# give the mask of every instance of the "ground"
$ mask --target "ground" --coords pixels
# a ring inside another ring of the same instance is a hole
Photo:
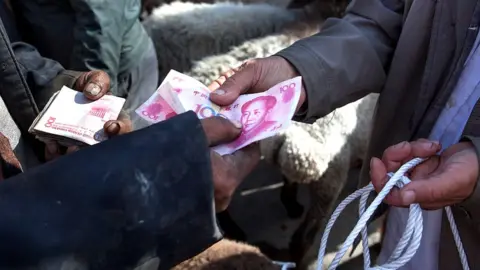
[[[280,188],[282,184],[281,174],[271,165],[262,162],[257,168],[245,181],[240,187],[234,198],[230,207],[232,216],[239,225],[246,233],[248,237],[248,242],[261,247],[263,251],[273,259],[286,261],[289,260],[287,250],[289,238],[298,224],[300,220],[292,220],[287,217],[285,210],[280,201]],[[357,221],[358,203],[354,202],[345,211],[335,225],[329,240],[325,262],[328,263],[333,259],[336,251],[347,236]],[[363,259],[361,253],[361,247],[358,247],[352,257],[345,256],[344,261],[338,270],[344,270],[361,269],[363,265]],[[349,182],[342,194],[341,199],[352,193],[356,188],[358,171],[353,171],[350,176]],[[370,245],[375,245],[372,251],[372,257],[375,258],[379,247],[379,237],[378,233],[374,233],[369,237],[372,239]],[[305,187],[301,187],[299,194],[299,200],[305,207],[308,202],[308,193]],[[379,222],[375,225],[378,227]]]

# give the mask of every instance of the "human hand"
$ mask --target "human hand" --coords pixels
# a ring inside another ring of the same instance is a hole
[[[439,155],[435,154],[442,149],[439,143],[423,139],[412,142],[403,142],[387,148],[384,152],[381,160],[377,158],[372,158],[370,166],[370,176],[376,191],[380,192],[388,180],[387,172],[394,172],[400,168],[403,164],[416,157],[425,158],[430,158],[411,170],[407,175],[412,181],[401,189],[394,188],[386,198],[385,202],[393,206],[406,207],[413,203],[418,203],[423,209],[430,210],[438,209],[461,202],[468,198],[473,192],[477,182],[479,170],[478,159],[475,149],[472,143],[468,142],[463,142],[452,145]]]
[[[75,82],[73,89],[84,93],[85,97],[91,100],[97,100],[107,94],[110,87],[110,80],[108,74],[102,71],[91,71],[82,73]],[[132,131],[132,125],[128,115],[122,111],[117,120],[107,121],[104,125],[105,134],[110,137],[127,133]],[[72,152],[77,151],[80,147],[74,146],[66,148],[61,146],[56,141],[51,141],[46,143],[45,154],[45,159],[48,161]]]
[[[288,61],[281,57],[277,56],[271,56],[269,57],[249,60],[243,63],[240,67],[232,69],[226,72],[219,78],[209,85],[210,90],[215,90],[210,97],[213,102],[221,106],[226,106],[232,104],[241,94],[256,93],[265,91],[277,84],[283,81],[299,76],[298,72]],[[305,89],[302,84],[302,90],[297,107],[297,111],[305,101],[306,97]]]
[[[8,138],[1,133],[0,134],[0,181],[16,175],[22,172],[20,163],[17,158],[11,146]]]
[[[211,161],[216,211],[221,212],[227,208],[231,200],[233,193],[246,176],[252,171],[260,159],[260,153],[258,144],[252,144],[231,154],[222,156],[211,150]],[[237,138],[241,132],[241,123],[234,124],[228,120],[222,117],[213,117],[200,120],[208,141],[209,148],[211,147],[230,142]]]

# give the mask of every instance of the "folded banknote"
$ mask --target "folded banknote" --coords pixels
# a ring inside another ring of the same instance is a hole
[[[37,139],[46,142],[53,140],[64,146],[83,145],[92,145],[107,139],[103,129],[104,124],[108,121],[117,119],[126,100],[109,94],[95,101],[88,100],[81,92],[76,91],[64,86],[60,91],[54,94],[48,103],[29,128],[29,132],[35,135]]]
[[[280,83],[264,92],[258,93],[241,95],[232,105],[221,107],[211,102],[209,98],[210,90],[203,84],[188,76],[172,70],[167,76],[155,93],[135,111],[139,116],[152,124],[166,120],[178,114],[191,110],[195,112],[200,119],[215,116],[219,116],[242,123],[242,131],[239,137],[233,142],[215,147],[212,149],[222,155],[229,154],[250,144],[272,136],[284,130],[289,126],[299,100],[301,91],[301,76]]]

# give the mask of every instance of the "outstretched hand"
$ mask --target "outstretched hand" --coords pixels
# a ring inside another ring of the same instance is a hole
[[[254,168],[258,163],[260,159],[260,153],[258,145],[254,143],[231,154],[222,156],[211,150],[211,161],[214,189],[215,203],[217,212],[221,212],[227,208],[234,192],[239,185],[244,179]],[[241,123],[233,123],[222,117],[213,117],[200,120],[208,141],[208,146],[212,147],[235,140],[241,133]]]
[[[439,143],[423,139],[412,142],[403,142],[390,147],[385,150],[381,159],[375,158],[371,158],[370,171],[370,176],[376,191],[380,192],[388,180],[387,172],[394,172],[400,168],[403,164],[416,157],[425,158],[430,158],[412,169],[407,176],[413,181],[400,189],[394,188],[386,198],[385,202],[392,206],[407,207],[414,202],[420,204],[423,209],[432,210],[438,209],[461,202],[468,198],[473,192],[476,186],[479,172],[478,156],[472,143],[468,142],[463,142],[452,145],[439,155],[436,153],[442,149]]]
[[[226,106],[231,104],[242,94],[256,93],[265,91],[277,84],[286,80],[299,76],[298,72],[288,61],[281,57],[277,56],[271,56],[269,57],[249,60],[243,63],[240,67],[231,69],[226,72],[220,77],[209,85],[209,89],[213,91],[210,98],[213,102],[221,106]],[[306,95],[303,85],[297,109],[298,110],[305,101]]]

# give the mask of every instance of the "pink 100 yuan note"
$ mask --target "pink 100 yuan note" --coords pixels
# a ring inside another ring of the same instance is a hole
[[[241,95],[234,103],[226,107],[220,107],[212,103],[209,99],[209,92],[198,87],[185,85],[180,83],[170,82],[164,85],[167,93],[176,93],[171,95],[172,103],[172,107],[183,107],[182,112],[193,110],[200,119],[215,116],[221,116],[232,120],[239,121],[243,127],[241,135],[234,141],[230,143],[215,147],[213,150],[222,155],[229,154],[250,144],[272,136],[286,129],[289,125],[293,116],[300,97],[301,89],[301,77],[297,77],[278,84],[266,91],[261,93]]]
[[[196,80],[188,76],[174,70],[170,70],[170,71],[165,78],[155,93],[144,103],[134,111],[145,120],[150,123],[157,123],[168,119],[180,113],[181,108],[174,108],[169,104],[172,104],[172,100],[168,98],[173,94],[168,92],[170,88],[166,89],[165,84],[169,82],[185,85],[195,86],[201,88],[205,86]]]
[[[195,112],[200,119],[215,116],[219,116],[242,123],[243,127],[241,135],[234,141],[228,144],[218,146],[212,149],[222,155],[229,154],[252,143],[272,136],[284,130],[289,126],[300,97],[301,87],[301,76],[283,82],[276,85],[265,92],[254,94],[241,95],[232,105],[225,107],[220,107],[209,100],[210,92],[208,88],[193,78],[172,70],[167,76],[155,93],[142,105],[135,112],[151,124],[156,123],[167,119],[175,115],[191,110]]]

